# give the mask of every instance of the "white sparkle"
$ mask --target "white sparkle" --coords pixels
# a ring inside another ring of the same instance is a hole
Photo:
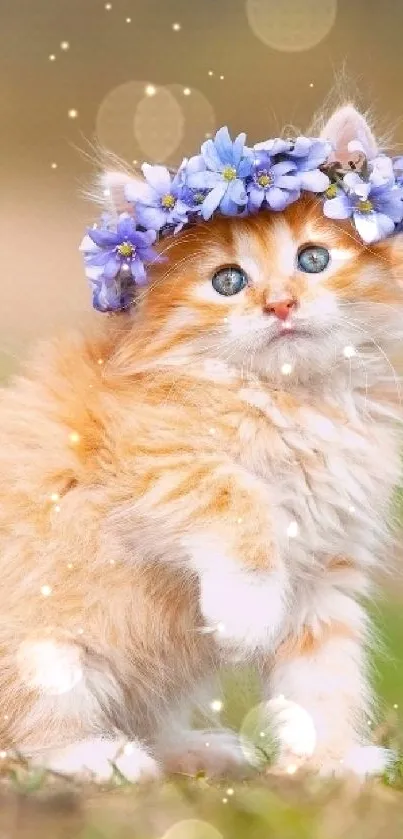
[[[7,751],[3,750],[1,750],[0,753],[0,757],[1,759],[5,759],[7,756]]]
[[[111,193],[110,189],[106,188],[103,191],[104,198],[105,197],[110,197]]]
[[[183,94],[186,96],[189,96],[191,93],[191,89],[189,87],[185,87],[183,90]]]
[[[104,360],[101,358],[100,358],[97,360],[97,364],[101,366],[102,364],[103,366]]]
[[[214,73],[211,69],[209,72],[208,70],[208,74],[210,77],[214,75]]]
[[[176,22],[172,24],[172,27],[173,31],[177,32],[181,30],[181,24],[178,22]]]
[[[56,60],[56,55],[54,54],[50,54],[49,57],[49,61],[53,62],[54,61]]]
[[[223,798],[222,801],[224,804],[228,803],[228,799],[227,798]]]
[[[223,706],[223,702],[218,699],[214,699],[216,700],[211,701],[210,706],[211,710],[218,713],[222,710]]]
[[[157,90],[155,86],[151,84],[150,84],[145,87],[145,94],[150,97],[154,96],[156,94]]]
[[[220,80],[224,80],[224,75],[220,75]]]
[[[356,351],[355,347],[351,345],[344,346],[343,353],[345,357],[345,358],[349,359],[355,356],[356,355]]]
[[[205,745],[206,748],[209,748],[210,747],[210,743],[208,742],[206,742]]]
[[[313,88],[314,86],[313,82],[312,84],[311,82],[309,85],[310,88]]]
[[[56,162],[52,162],[51,165],[51,169],[54,170],[58,168],[58,164]]]
[[[137,159],[133,159],[132,161],[133,165],[137,165],[138,164],[138,160]]]
[[[293,366],[289,363],[284,363],[281,368],[281,372],[282,374],[287,376],[291,374],[293,369]]]
[[[63,41],[60,43],[60,47],[62,51],[68,51],[70,48],[70,43],[67,41]]]
[[[68,117],[71,119],[76,119],[78,116],[78,110],[73,108],[68,111]]]
[[[287,536],[290,538],[295,538],[298,534],[299,530],[299,526],[295,520],[289,523],[287,530]]]
[[[130,755],[133,753],[134,749],[134,747],[132,743],[128,743],[124,745],[123,751],[125,755]]]
[[[291,775],[294,774],[297,770],[297,766],[294,764],[290,764],[287,768],[287,773]]]
[[[223,320],[224,323],[228,323],[228,317],[224,317]]]
[[[210,427],[209,432],[211,435],[215,435],[216,434],[216,430],[215,428],[211,428]]]
[[[51,586],[47,585],[43,585],[41,588],[41,593],[44,597],[48,597],[52,594],[52,590]]]
[[[53,507],[55,513],[59,513],[61,510],[61,509],[60,505],[55,505],[54,508]]]
[[[349,513],[351,514],[355,513],[355,507],[352,505],[350,505],[348,509]]]
[[[241,517],[237,519],[237,523],[240,524],[244,521],[243,520]]]
[[[217,632],[223,634],[225,631],[225,624],[221,622],[219,622],[216,628]]]
[[[55,492],[52,492],[50,496],[50,500],[55,503],[56,502],[60,500],[60,496],[59,493]]]
[[[73,567],[73,563],[69,562],[67,565],[67,567],[69,570],[73,569],[74,565]]]
[[[233,788],[229,788],[226,790],[226,794],[229,796],[232,796],[234,794],[234,790]]]
[[[126,19],[126,23],[131,23],[132,20],[131,17],[127,17]]]
[[[261,731],[259,734],[260,737],[263,738],[266,736],[265,733],[266,732]]]
[[[105,5],[105,9],[108,11],[112,9],[112,4],[110,3],[106,3]]]
[[[69,434],[69,440],[71,444],[75,445],[79,443],[81,439],[81,438],[78,432],[74,431]]]
[[[399,706],[398,705],[396,702],[393,706],[394,709],[397,710]]]
[[[77,634],[79,635],[83,635],[84,633],[84,629],[80,627],[80,628],[77,629]]]

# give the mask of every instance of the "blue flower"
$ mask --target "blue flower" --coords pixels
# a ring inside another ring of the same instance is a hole
[[[323,192],[329,185],[330,181],[326,174],[320,171],[318,167],[327,161],[331,152],[331,143],[318,139],[301,136],[293,140],[285,140],[278,138],[254,145],[255,151],[265,151],[271,156],[280,155],[282,159],[291,161],[296,165],[296,170],[299,174],[299,181],[300,189],[317,193]]]
[[[201,215],[205,220],[209,219],[218,208],[225,215],[237,215],[240,208],[245,207],[247,203],[247,196],[244,180],[251,172],[253,161],[252,152],[245,147],[246,134],[240,134],[233,142],[229,134],[228,128],[224,127],[219,130],[214,138],[207,141],[201,146],[201,155],[191,159],[186,180],[187,186],[198,191],[207,189],[208,193],[201,205]]]
[[[160,257],[150,246],[156,241],[156,232],[139,230],[133,218],[127,214],[122,214],[119,218],[115,230],[111,228],[110,220],[104,219],[104,227],[89,229],[80,246],[83,253],[87,277],[93,285],[94,306],[102,311],[114,310],[122,308],[122,299],[132,298],[135,285],[144,285],[146,281],[145,263],[159,261]]]
[[[276,163],[265,151],[255,152],[252,175],[246,186],[248,197],[248,211],[258,211],[264,203],[272,209],[279,211],[298,198],[300,194],[300,184],[296,164],[289,160],[283,160]]]
[[[403,220],[403,187],[396,184],[392,168],[382,159],[376,158],[371,164],[371,170],[367,182],[355,172],[348,173],[343,177],[342,188],[332,184],[327,191],[327,199],[324,203],[323,210],[327,217],[338,220],[352,218],[357,231],[364,242],[369,243],[379,241],[394,232],[395,225]]]
[[[187,216],[189,209],[181,199],[181,193],[183,185],[183,178],[182,167],[173,178],[166,167],[158,165],[143,164],[142,170],[147,183],[143,184],[129,183],[126,187],[125,194],[128,201],[135,203],[135,211],[138,224],[148,229],[158,231],[171,226],[176,234],[187,222]]]

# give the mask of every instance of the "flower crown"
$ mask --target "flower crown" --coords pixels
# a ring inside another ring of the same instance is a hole
[[[162,165],[143,164],[142,171],[146,182],[127,179],[125,197],[129,210],[118,214],[103,216],[100,224],[89,229],[81,244],[87,277],[92,285],[94,308],[105,313],[127,309],[134,301],[136,288],[147,283],[147,266],[163,258],[152,248],[157,239],[180,232],[183,228],[200,220],[206,221],[218,214],[224,216],[247,216],[264,209],[280,212],[307,192],[322,198],[324,216],[338,220],[351,219],[360,238],[367,244],[381,240],[399,230],[403,217],[403,156],[392,159],[381,153],[369,161],[361,143],[357,141],[350,142],[347,149],[354,159],[345,165],[332,160],[333,146],[323,139],[300,136],[294,139],[272,139],[257,144],[252,148],[245,146],[246,134],[240,134],[232,141],[227,127],[223,127],[201,146],[200,154],[184,160],[175,174]]]

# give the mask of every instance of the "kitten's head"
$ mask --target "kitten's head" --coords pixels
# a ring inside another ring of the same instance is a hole
[[[144,296],[139,313],[155,326],[156,346],[170,357],[216,357],[275,379],[288,372],[302,380],[318,374],[326,374],[356,351],[373,347],[375,354],[388,352],[391,345],[403,337],[403,247],[401,235],[396,235],[373,246],[365,246],[356,234],[350,221],[333,221],[323,216],[322,201],[313,197],[300,199],[282,212],[262,212],[246,218],[218,218],[163,241],[160,246],[168,261],[153,268],[150,287]],[[334,114],[321,133],[334,144],[336,159],[346,160],[348,142],[358,139],[372,158],[377,153],[376,143],[364,118],[349,105]]]

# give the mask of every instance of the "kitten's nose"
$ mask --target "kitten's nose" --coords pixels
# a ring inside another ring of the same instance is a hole
[[[268,302],[264,305],[264,309],[265,313],[274,315],[274,316],[283,321],[287,319],[297,304],[296,300],[292,298],[289,298],[278,301],[272,303]]]

